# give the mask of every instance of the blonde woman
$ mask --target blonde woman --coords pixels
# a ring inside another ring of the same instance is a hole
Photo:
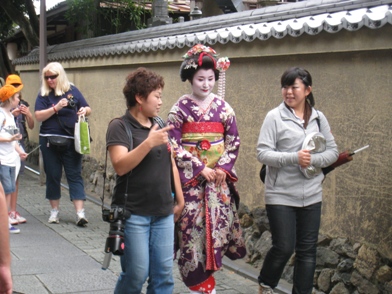
[[[51,206],[51,212],[48,223],[59,223],[59,207],[61,195],[61,191],[60,187],[63,167],[64,169],[69,187],[70,198],[74,205],[76,212],[76,225],[83,227],[88,223],[84,210],[84,202],[86,198],[84,191],[84,183],[81,175],[82,161],[82,155],[76,152],[74,146],[74,126],[79,114],[87,116],[91,114],[91,109],[83,95],[68,79],[64,69],[60,63],[56,62],[51,62],[42,71],[42,84],[40,92],[36,100],[35,107],[35,117],[38,122],[42,122],[40,129],[39,140],[44,164],[44,168],[46,175],[46,197],[49,201]]]

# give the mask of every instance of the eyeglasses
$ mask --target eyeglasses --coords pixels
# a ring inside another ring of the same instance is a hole
[[[47,76],[43,77],[46,79],[44,80],[49,80],[49,79],[53,80],[57,78],[59,76],[57,75],[50,75],[52,76]]]

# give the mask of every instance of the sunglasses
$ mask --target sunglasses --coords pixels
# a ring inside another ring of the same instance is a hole
[[[57,75],[50,75],[52,76],[47,76],[43,77],[46,79],[44,80],[49,80],[49,79],[53,80],[57,78],[59,76]]]

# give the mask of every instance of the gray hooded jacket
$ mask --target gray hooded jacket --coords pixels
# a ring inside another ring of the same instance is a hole
[[[311,164],[317,167],[327,167],[336,161],[338,157],[338,153],[337,146],[332,135],[328,121],[322,112],[312,109],[312,114],[306,129],[282,101],[278,107],[268,112],[260,131],[257,147],[257,157],[259,161],[267,165],[267,169],[265,181],[265,200],[266,204],[284,205],[298,207],[304,207],[322,201],[322,181],[324,177],[322,173],[313,178],[309,179],[304,176],[300,170],[298,156],[297,152],[301,150],[305,137],[312,132],[318,132],[322,133],[326,140],[326,151],[319,153],[311,154]],[[320,123],[320,130],[317,121],[318,116]]]

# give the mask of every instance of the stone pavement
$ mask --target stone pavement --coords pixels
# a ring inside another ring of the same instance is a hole
[[[18,209],[21,215],[27,218],[27,223],[17,225],[22,230],[20,234],[11,235],[12,271],[14,286],[14,291],[27,294],[66,293],[94,293],[101,294],[113,292],[118,275],[121,271],[119,257],[114,256],[107,271],[101,269],[104,256],[104,246],[110,225],[102,221],[100,203],[91,197],[85,204],[86,215],[89,221],[87,228],[80,228],[75,225],[76,215],[72,204],[69,200],[68,190],[63,187],[60,208],[60,224],[48,224],[50,206],[45,197],[45,186],[41,186],[37,175],[25,169],[25,173],[21,175],[18,200]],[[241,261],[231,262],[226,259],[224,268],[215,274],[217,284],[216,289],[218,294],[253,293],[258,293],[258,286],[256,282],[257,270]],[[182,282],[176,265],[173,269],[175,281],[174,293],[190,293]]]

